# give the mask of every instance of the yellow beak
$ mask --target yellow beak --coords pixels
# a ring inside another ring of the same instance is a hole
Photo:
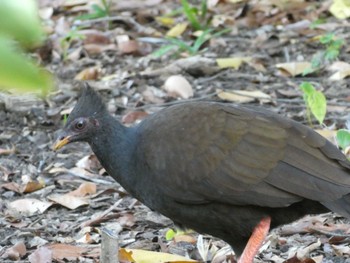
[[[62,139],[59,138],[54,144],[53,146],[53,150],[55,151],[61,148],[65,145],[69,143],[70,143],[70,137],[72,136],[67,136]]]

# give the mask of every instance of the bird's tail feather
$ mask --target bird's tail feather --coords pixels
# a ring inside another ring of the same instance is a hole
[[[333,201],[326,202],[322,202],[322,204],[332,211],[337,213],[341,215],[350,219],[350,194],[348,194],[337,200]]]

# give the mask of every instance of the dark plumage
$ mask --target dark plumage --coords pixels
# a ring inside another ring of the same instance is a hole
[[[109,115],[100,98],[91,88],[87,86],[70,116],[54,148],[61,148],[64,144],[75,141],[87,141],[105,169],[116,180],[132,195],[149,207],[167,216],[179,224],[200,232],[211,234],[224,240],[231,244],[237,253],[241,253],[253,229],[262,218],[271,217],[273,227],[293,221],[305,215],[333,211],[350,218],[350,163],[342,153],[331,143],[308,127],[265,110],[249,108],[214,102],[191,102],[170,107],[150,116],[137,126],[130,128],[126,128]]]

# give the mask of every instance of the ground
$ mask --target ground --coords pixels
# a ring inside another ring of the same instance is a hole
[[[105,17],[87,22],[88,28],[76,30],[85,39],[71,38],[63,48],[61,39],[74,29],[74,20],[79,14],[88,12],[90,1],[82,1],[81,5],[65,4],[60,1],[40,1],[40,10],[54,11],[43,20],[49,34],[48,39],[43,48],[33,52],[33,56],[56,77],[56,89],[44,100],[28,94],[11,94],[4,91],[0,93],[0,251],[1,263],[16,260],[23,262],[47,262],[30,257],[40,247],[45,247],[53,253],[51,257],[54,262],[65,262],[69,261],[98,262],[101,226],[120,229],[118,240],[120,247],[159,251],[190,256],[194,259],[203,260],[198,252],[197,233],[178,235],[171,242],[164,239],[167,231],[174,227],[171,221],[148,209],[129,195],[113,180],[109,177],[98,163],[87,144],[80,143],[69,145],[56,153],[51,149],[57,132],[63,125],[65,116],[72,108],[77,100],[82,80],[87,80],[101,95],[106,102],[110,112],[127,125],[134,125],[147,115],[184,100],[212,100],[261,106],[319,130],[331,140],[334,136],[333,131],[345,127],[350,109],[349,79],[332,80],[331,64],[339,73],[349,59],[348,46],[344,46],[336,60],[345,64],[323,63],[317,72],[304,76],[287,72],[277,64],[289,62],[291,67],[300,67],[293,62],[311,61],[313,55],[325,49],[316,37],[333,31],[335,37],[349,41],[349,21],[336,19],[327,11],[332,1],[300,1],[296,4],[284,8],[266,0],[265,4],[254,1],[234,4],[224,0],[211,7],[209,15],[222,22],[211,26],[216,30],[225,27],[233,30],[205,43],[202,50],[193,56],[185,52],[154,58],[149,54],[164,44],[164,35],[168,28],[154,19],[182,6],[174,1],[120,1],[112,4],[110,21]],[[269,236],[255,262],[350,262],[349,233],[350,221],[334,214],[328,214],[305,219],[297,224],[278,229]],[[307,117],[305,104],[299,85],[307,80],[325,94],[328,104],[326,117],[322,126],[313,119],[311,124]],[[238,69],[218,67],[216,58],[244,57],[245,61]],[[211,242],[210,253],[224,246],[224,242],[204,236],[204,243]],[[309,24],[319,18],[325,18],[324,24],[311,28]],[[164,83],[172,75],[181,76],[173,84]],[[176,23],[186,21],[184,15],[178,15]],[[237,97],[237,91],[251,91],[243,96]],[[58,243],[71,245],[59,251]],[[184,39],[191,41],[194,36],[187,35]],[[130,37],[125,40],[126,46],[122,42],[123,37]],[[82,252],[76,248],[88,248]],[[179,86],[185,79],[189,82]],[[212,260],[210,255],[204,260]]]

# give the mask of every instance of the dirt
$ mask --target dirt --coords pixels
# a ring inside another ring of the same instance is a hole
[[[317,73],[306,76],[289,76],[277,69],[276,64],[297,61],[310,60],[313,54],[324,48],[313,37],[328,32],[324,30],[304,28],[292,31],[291,26],[305,18],[313,12],[290,11],[290,16],[295,17],[286,22],[282,22],[288,12],[279,10],[275,15],[270,15],[250,26],[245,20],[254,18],[252,13],[237,15],[231,25],[233,32],[211,40],[205,46],[206,50],[194,57],[194,63],[186,68],[186,63],[190,57],[184,53],[177,55],[167,55],[161,58],[151,58],[146,48],[127,55],[117,48],[92,54],[85,50],[87,44],[82,41],[73,41],[68,51],[69,55],[82,48],[75,59],[63,60],[62,49],[58,48],[59,34],[55,31],[48,37],[53,46],[47,52],[50,58],[41,63],[56,76],[56,89],[44,100],[26,95],[17,95],[0,92],[0,150],[0,190],[0,262],[11,262],[15,260],[30,262],[28,256],[41,246],[58,243],[88,246],[91,250],[100,244],[99,227],[117,224],[122,228],[118,238],[120,247],[137,248],[190,255],[201,261],[196,246],[197,234],[185,234],[194,237],[195,242],[175,242],[165,240],[165,234],[173,225],[171,221],[151,211],[128,195],[118,184],[110,178],[96,162],[88,145],[82,143],[69,145],[59,152],[52,151],[55,134],[63,125],[65,112],[73,107],[78,97],[81,79],[73,80],[82,70],[91,67],[98,68],[97,76],[88,81],[101,95],[107,103],[109,110],[120,120],[127,121],[126,125],[133,125],[146,115],[183,100],[177,96],[167,93],[162,87],[169,75],[183,75],[193,88],[194,96],[188,100],[221,100],[217,95],[218,89],[229,91],[261,91],[270,96],[268,101],[254,99],[246,105],[259,105],[310,126],[306,114],[306,109],[299,86],[303,81],[309,81],[325,94],[328,102],[328,111],[324,123],[328,128],[335,129],[344,128],[350,112],[349,79],[334,81],[328,79],[332,75],[326,63]],[[281,228],[272,234],[256,262],[310,262],[314,261],[292,261],[293,256],[303,254],[303,260],[319,256],[314,262],[350,262],[349,241],[349,231],[340,231],[343,236],[336,243],[340,248],[338,252],[332,245],[331,237],[340,225],[349,226],[349,221],[333,214],[328,214],[318,220],[320,226],[334,226],[334,228],[321,231],[296,227],[296,233],[283,234]],[[88,198],[88,203],[72,210],[54,202],[46,211],[31,214],[21,213],[9,206],[13,201],[24,199],[49,200],[48,197],[71,192],[87,181],[96,185],[97,191]],[[164,1],[159,5],[119,9],[114,15],[130,17],[142,26],[164,33],[166,29],[155,22],[154,18],[181,5],[171,1]],[[130,24],[117,20],[108,27],[105,22],[92,23],[91,28],[107,33],[109,41],[113,42],[116,35],[128,34],[133,38],[148,37],[147,33],[139,32]],[[238,70],[217,68],[215,58],[228,58],[234,56],[245,56],[253,58],[253,64],[243,64]],[[333,31],[339,37],[348,42],[349,36],[348,21],[338,21],[325,10],[322,14],[327,18],[327,25],[336,24]],[[72,19],[78,14],[59,5],[51,19],[56,27],[63,16],[66,24],[72,25]],[[243,4],[220,3],[212,12],[230,18],[233,12],[227,9],[239,11]],[[21,241],[27,248],[23,256],[6,257],[6,250]],[[80,256],[67,261],[98,262],[98,255]],[[23,192],[23,188],[31,181],[38,183],[40,190]],[[350,61],[347,45],[340,52],[339,61]],[[205,236],[206,241],[212,240],[212,246],[219,248],[224,247],[224,242]],[[99,220],[90,222],[117,202],[115,208]],[[88,155],[91,159],[77,169],[77,162]],[[321,4],[316,1],[309,1],[307,5],[320,8]],[[140,41],[153,50],[160,45]],[[313,128],[326,130],[313,119]],[[184,59],[180,67],[171,67],[180,59]],[[53,262],[66,262],[66,259],[55,258]],[[304,252],[312,244],[316,244],[314,248]],[[203,63],[202,58],[207,58],[209,64]],[[262,65],[264,69],[259,69],[253,65]],[[146,112],[141,115],[134,112]],[[86,233],[91,237],[88,241]]]

